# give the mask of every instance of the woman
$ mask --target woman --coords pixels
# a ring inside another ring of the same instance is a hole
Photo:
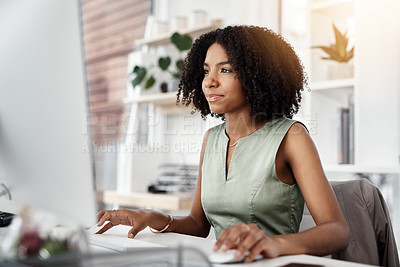
[[[305,127],[291,118],[299,109],[302,91],[307,83],[303,68],[293,49],[280,36],[265,28],[250,26],[231,26],[202,35],[196,40],[186,58],[177,100],[186,105],[193,104],[204,118],[208,115],[220,117],[226,122],[208,130],[205,134],[200,159],[199,175],[190,214],[183,217],[175,217],[151,210],[132,210],[102,211],[98,214],[99,226],[109,221],[98,233],[103,233],[115,225],[122,224],[133,226],[127,235],[131,238],[148,226],[159,232],[172,232],[207,237],[212,224],[217,238],[214,250],[236,249],[235,257],[239,258],[247,252],[246,262],[251,262],[259,253],[266,257],[276,257],[280,255],[299,254],[325,255],[346,248],[348,240],[348,229],[338,203],[323,171],[317,151]],[[298,233],[304,205],[305,201],[316,224],[314,228]]]

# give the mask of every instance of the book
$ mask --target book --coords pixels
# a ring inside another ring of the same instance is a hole
[[[354,164],[355,162],[355,157],[354,138],[354,96],[350,94],[349,101],[349,145],[349,164]]]
[[[154,193],[174,193],[178,192],[193,193],[195,189],[197,180],[198,172],[198,165],[174,164],[163,164],[158,167],[158,173],[157,178],[153,182],[148,185],[148,191]]]
[[[349,108],[341,108],[340,111],[340,134],[339,138],[340,142],[339,149],[339,164],[349,164],[350,160],[349,159],[349,114]]]

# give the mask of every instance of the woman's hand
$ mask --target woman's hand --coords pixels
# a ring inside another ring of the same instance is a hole
[[[125,209],[121,210],[106,210],[100,211],[97,215],[98,222],[97,226],[102,226],[106,221],[110,221],[106,225],[96,232],[96,234],[101,234],[105,232],[113,227],[121,224],[124,225],[132,226],[132,229],[128,233],[128,238],[133,238],[141,231],[148,226],[148,218],[147,213],[143,210],[128,210]]]
[[[256,224],[250,224],[240,223],[235,225],[224,230],[220,235],[214,247],[214,251],[221,249],[222,251],[226,251],[230,249],[236,249],[235,258],[240,259],[248,250],[249,254],[245,257],[245,262],[248,263],[254,260],[257,255],[262,254],[264,258],[271,258],[276,257],[280,255],[278,243],[271,237],[267,236],[264,231],[259,228]]]

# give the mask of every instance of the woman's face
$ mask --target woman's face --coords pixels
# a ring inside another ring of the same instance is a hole
[[[250,106],[246,103],[241,84],[230,62],[227,54],[224,48],[219,43],[214,43],[209,48],[203,65],[204,69],[204,77],[202,87],[203,92],[209,104],[210,109],[213,113],[220,114],[234,113],[238,112],[239,113],[245,110],[248,112]]]

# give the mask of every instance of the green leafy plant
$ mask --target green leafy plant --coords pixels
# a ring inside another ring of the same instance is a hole
[[[135,87],[145,81],[144,88],[146,90],[151,88],[156,82],[156,78],[151,74],[149,74],[148,67],[135,65],[133,69],[132,74],[133,74],[133,78],[131,82],[133,87]],[[170,56],[167,56],[158,58],[158,66],[162,71],[166,71],[170,73],[173,77],[177,78],[181,77],[184,62],[182,57],[175,61],[175,67],[172,71],[170,68],[172,61]],[[182,35],[175,31],[170,38],[171,42],[178,50],[182,55],[184,51],[188,50],[191,48],[193,41],[189,35],[185,34]],[[163,87],[165,88],[165,83]]]
[[[350,49],[348,49],[348,43],[347,30],[343,33],[340,32],[336,26],[332,23],[333,28],[335,35],[335,43],[329,46],[314,46],[311,48],[318,48],[323,50],[330,57],[322,57],[322,59],[327,60],[333,60],[339,62],[347,62],[354,57],[354,46]]]

